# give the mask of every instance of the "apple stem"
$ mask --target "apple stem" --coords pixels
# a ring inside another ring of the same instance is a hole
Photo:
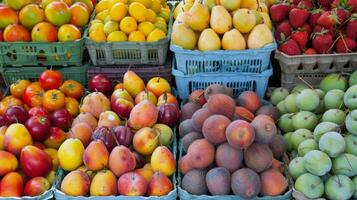
[[[314,89],[312,85],[311,85],[302,78],[299,76],[297,77],[305,84],[312,89]]]

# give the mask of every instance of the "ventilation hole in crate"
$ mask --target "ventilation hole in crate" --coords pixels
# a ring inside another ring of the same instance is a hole
[[[300,64],[297,68],[297,70],[303,70],[303,66],[301,65]]]
[[[37,60],[40,61],[46,61],[47,60],[44,50],[40,50],[37,55]]]
[[[315,70],[319,69],[318,68],[318,65],[314,65],[312,69]]]
[[[11,52],[6,53],[6,56],[11,59],[14,60],[18,59],[17,58],[16,54],[16,50],[14,50]]]
[[[331,71],[334,67],[334,65],[332,64],[330,64],[329,68]]]

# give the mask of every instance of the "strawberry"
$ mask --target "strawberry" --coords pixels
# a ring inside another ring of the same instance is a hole
[[[291,34],[291,39],[295,40],[298,44],[301,50],[305,48],[307,43],[308,43],[309,39],[309,34],[305,31],[296,31]]]
[[[334,28],[332,27],[325,27],[318,25],[316,25],[313,30],[313,32],[318,33],[316,32],[320,32],[326,30],[328,31],[327,34],[331,34],[329,35],[334,36]]]
[[[270,12],[272,21],[276,23],[280,22],[287,18],[289,13],[290,9],[289,5],[284,3],[278,3],[280,4],[275,4],[270,7]]]
[[[292,0],[293,5],[298,5],[301,1],[302,0]]]
[[[300,29],[305,31],[310,35],[312,31],[312,30],[309,24],[307,23],[306,23],[302,25]]]
[[[342,36],[337,41],[335,47],[336,52],[339,53],[345,53],[354,52],[356,48],[356,42],[352,39],[348,37]]]
[[[317,54],[316,50],[312,48],[309,48],[305,50],[304,54],[308,55],[312,55]]]
[[[317,0],[318,3],[323,7],[330,7],[330,6],[333,1],[334,0]]]
[[[331,12],[332,11],[328,11],[324,12],[319,18],[318,17],[317,24],[324,27],[331,27],[335,26],[335,25],[340,22],[338,22],[338,18],[336,14]]]
[[[279,47],[279,51],[280,51],[286,54],[291,55],[297,55],[301,54],[301,52],[298,44],[295,40],[291,39],[288,40],[282,43]]]
[[[315,26],[317,23],[318,18],[322,15],[322,9],[320,8],[316,9],[315,9],[311,11],[311,14],[309,18],[309,23],[311,27],[315,27]]]
[[[346,33],[347,37],[354,39],[356,39],[357,37],[357,14],[353,14],[351,18],[347,24],[346,29]]]
[[[298,5],[297,7],[299,8],[306,9],[312,9],[314,6],[310,0],[301,0]]]
[[[336,8],[334,8],[333,11],[337,15],[339,23],[342,24],[351,16],[351,12],[348,10],[344,8],[340,7]]]
[[[290,23],[293,28],[297,28],[301,26],[305,23],[309,16],[309,13],[307,9],[304,9],[294,8],[290,11],[289,15],[289,19]]]
[[[340,0],[334,0],[331,5],[331,9],[338,7],[340,3]]]
[[[275,39],[277,40],[281,40],[282,38],[282,33],[285,38],[286,38],[290,36],[292,31],[292,27],[291,26],[287,20],[284,21],[278,25],[278,26],[274,34]]]
[[[354,13],[357,13],[357,0],[348,0],[347,3],[352,9],[353,14]]]
[[[333,37],[329,34],[326,33],[328,32],[327,30],[323,30],[323,31],[315,33],[312,36],[312,43],[313,47],[318,53],[323,54],[329,53],[333,44]]]

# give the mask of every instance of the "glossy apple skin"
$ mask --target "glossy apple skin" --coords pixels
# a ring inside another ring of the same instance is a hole
[[[46,178],[42,177],[34,177],[27,182],[25,186],[24,191],[25,196],[37,196],[42,194],[48,190],[50,189],[51,185],[49,181]]]
[[[50,119],[45,117],[46,116],[37,115],[39,116],[33,116],[28,119],[25,124],[26,127],[30,133],[32,137],[35,141],[42,141],[46,138],[50,131],[51,125]]]
[[[130,113],[134,106],[133,103],[123,98],[117,98],[111,102],[111,107],[114,112],[118,115],[123,118],[128,119],[130,115]]]
[[[20,158],[20,162],[22,167],[22,169],[27,176],[32,177],[42,176],[43,177],[45,176],[51,171],[52,167],[52,159],[42,150],[34,146],[30,145],[28,145],[21,150]]]
[[[177,106],[173,103],[164,103],[159,106],[158,118],[158,122],[161,123],[165,124],[169,126],[173,126],[177,124],[180,120],[180,112]]]
[[[108,77],[102,74],[97,74],[99,75],[96,75],[90,79],[88,84],[90,92],[101,92],[104,94],[108,96],[109,95],[113,92],[113,88],[112,84],[108,78]]]
[[[51,148],[53,148],[58,149],[63,142],[67,139],[67,134],[61,129],[57,127],[51,127],[48,136],[47,134],[47,138],[42,142],[44,143],[46,147]]]
[[[7,125],[10,125],[14,123],[19,123],[23,124],[27,121],[28,117],[28,113],[27,112],[23,107],[19,106],[12,106],[6,110],[4,115],[4,119]]]
[[[69,112],[65,109],[60,109],[52,113],[51,120],[52,124],[57,127],[61,128],[63,130],[68,130],[71,126],[73,119]]]
[[[49,114],[44,108],[40,107],[34,107],[30,108],[30,110],[28,110],[29,117],[36,116],[44,116],[48,118],[49,119],[50,119],[50,115]]]
[[[24,182],[23,178],[20,173],[16,172],[10,172],[4,176],[0,182],[0,197],[21,197],[23,194]]]

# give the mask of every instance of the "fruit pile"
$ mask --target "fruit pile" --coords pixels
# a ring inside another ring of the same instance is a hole
[[[5,5],[0,5],[0,41],[11,42],[22,41],[26,42],[30,41],[39,42],[57,42],[74,41],[80,39],[82,34],[80,28],[85,26],[88,23],[91,12],[93,9],[93,3],[89,0],[76,0],[54,1],[42,0],[38,5],[35,1],[25,0],[8,0],[4,1]]]
[[[59,165],[68,172],[63,179],[59,189],[65,194],[71,196],[109,196],[114,195],[137,196],[163,196],[169,194],[173,189],[173,184],[169,178],[176,171],[176,163],[174,155],[169,148],[175,136],[171,127],[178,123],[180,116],[176,99],[173,95],[169,96],[170,86],[166,80],[156,77],[149,81],[146,86],[140,77],[130,70],[124,76],[122,84],[116,86],[116,90],[112,93],[111,84],[104,75],[97,75],[90,80],[89,87],[93,92],[85,96],[80,107],[81,112],[73,122],[69,134],[69,138],[61,146],[58,151]],[[164,99],[157,102],[157,98],[163,95]],[[109,96],[111,94],[110,98],[106,97],[102,92]]]
[[[184,174],[181,187],[188,192],[195,195],[201,195],[209,193],[213,195],[226,195],[232,193],[246,199],[254,198],[259,195],[266,196],[275,196],[283,194],[288,186],[288,180],[283,174],[283,163],[279,161],[285,152],[283,136],[279,135],[274,121],[278,118],[278,111],[271,105],[262,105],[257,95],[250,91],[243,92],[235,101],[232,97],[232,90],[221,85],[214,84],[209,86],[206,90],[197,90],[190,94],[190,101],[182,107],[182,121],[179,127],[179,133],[182,138],[183,149],[187,154],[182,157],[179,162],[179,171]]]
[[[357,46],[356,42],[357,34],[357,3],[352,0],[319,0],[315,1],[307,0],[292,0],[291,3],[281,2],[271,6],[270,11],[272,20],[276,29],[275,38],[279,44],[279,51],[289,55],[296,55],[305,54],[309,55],[314,54],[345,53],[355,52]]]
[[[185,49],[193,50],[197,49],[201,51],[208,51],[224,49],[225,50],[240,50],[248,48],[253,49],[261,48],[273,42],[273,35],[271,31],[272,25],[269,17],[267,5],[265,2],[246,0],[220,1],[217,5],[217,1],[212,0],[194,1],[181,1],[174,10],[175,21],[173,27],[172,36],[172,43]]]
[[[71,125],[72,117],[76,116],[79,110],[78,108],[79,104],[77,99],[81,98],[83,91],[83,87],[78,83],[72,80],[68,80],[62,83],[62,76],[58,71],[46,70],[42,74],[38,82],[31,83],[26,80],[21,80],[15,83],[10,86],[10,96],[5,97],[0,103],[0,119],[1,124],[0,133],[0,197],[38,196],[50,189],[53,182],[58,165],[57,150],[60,146],[67,136],[64,131]]]
[[[170,19],[170,9],[165,0],[122,0],[101,0],[95,7],[95,11],[96,15],[94,20],[90,22],[89,35],[90,39],[97,42],[122,42],[126,41],[133,42],[156,42],[163,38],[165,38],[168,31],[168,23]]]
[[[357,119],[357,106],[356,102],[357,86],[357,71],[351,75],[349,81],[341,75],[337,74],[330,74],[321,81],[320,85],[320,89],[312,89],[302,85],[297,86],[289,93],[285,88],[279,88],[274,90],[270,98],[271,102],[276,105],[279,111],[282,115],[279,121],[279,127],[284,133],[287,150],[291,152],[292,160],[289,165],[289,172],[295,181],[295,189],[310,199],[325,197],[329,199],[348,199],[357,197],[357,190],[355,189],[357,185],[357,153],[356,149],[357,135],[356,123]]]

